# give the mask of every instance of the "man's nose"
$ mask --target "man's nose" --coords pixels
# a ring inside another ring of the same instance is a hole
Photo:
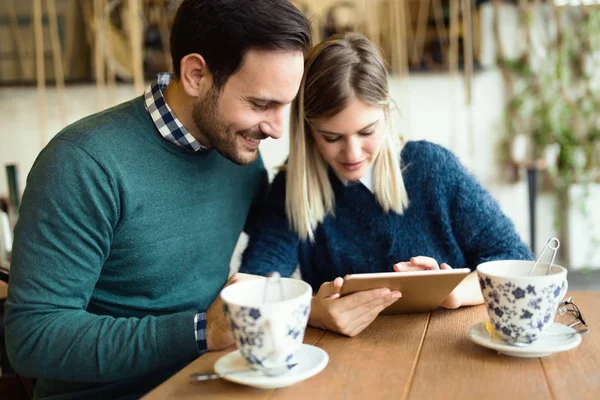
[[[269,114],[267,119],[260,123],[259,126],[260,130],[265,134],[275,139],[279,139],[283,133],[283,124],[284,116],[285,112],[283,107],[280,107]]]

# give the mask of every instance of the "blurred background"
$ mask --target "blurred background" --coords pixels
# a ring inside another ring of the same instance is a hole
[[[553,235],[562,241],[558,256],[562,264],[577,273],[581,289],[600,284],[600,24],[600,0],[556,1],[390,0],[294,0],[295,4],[312,20],[315,43],[337,32],[361,31],[379,46],[388,64],[391,93],[400,111],[399,132],[408,140],[426,139],[451,149],[499,202],[505,213],[514,221],[517,231],[537,255]],[[168,40],[171,23],[179,0],[4,0],[0,1],[0,205],[6,214],[0,214],[0,263],[8,263],[10,244],[7,239],[18,215],[18,205],[29,170],[42,147],[65,126],[81,118],[139,95],[158,72],[171,70]],[[288,150],[288,134],[278,141],[270,139],[261,145],[261,153],[272,178],[275,167],[285,160]],[[231,263],[235,268],[239,250]]]

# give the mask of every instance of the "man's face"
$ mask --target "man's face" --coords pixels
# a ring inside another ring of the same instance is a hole
[[[225,157],[240,165],[249,164],[257,158],[260,141],[269,137],[277,139],[281,137],[283,129],[284,107],[292,101],[297,94],[303,73],[303,55],[299,52],[293,52],[250,50],[246,55],[241,68],[235,74],[231,75],[220,92],[213,87],[195,104],[192,116],[198,130],[208,142],[209,146],[214,148]]]

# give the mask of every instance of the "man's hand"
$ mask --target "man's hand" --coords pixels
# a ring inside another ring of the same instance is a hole
[[[363,291],[340,297],[340,293],[343,282],[343,278],[336,278],[333,282],[322,283],[318,293],[312,298],[311,312],[309,320],[309,324],[316,327],[326,329],[352,337],[357,335],[368,326],[379,314],[383,310],[396,301],[401,297],[401,293],[397,291],[392,292],[387,288],[382,288]]]
[[[210,351],[224,349],[234,344],[234,340],[229,328],[223,309],[223,302],[219,294],[207,311],[207,326],[206,330],[207,344],[207,349]],[[230,278],[225,285],[225,287],[242,280],[249,279],[253,279],[260,276],[241,273],[235,273]]]

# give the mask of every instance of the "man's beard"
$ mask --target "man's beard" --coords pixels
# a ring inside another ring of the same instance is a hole
[[[212,87],[205,98],[195,105],[192,113],[192,117],[197,129],[208,142],[207,145],[213,148],[226,158],[239,165],[245,165],[255,161],[258,155],[258,149],[249,157],[245,156],[250,150],[243,151],[238,148],[238,137],[241,135],[254,139],[261,140],[269,137],[256,128],[234,132],[229,132],[223,117],[220,112],[218,104],[219,96],[219,91]]]

